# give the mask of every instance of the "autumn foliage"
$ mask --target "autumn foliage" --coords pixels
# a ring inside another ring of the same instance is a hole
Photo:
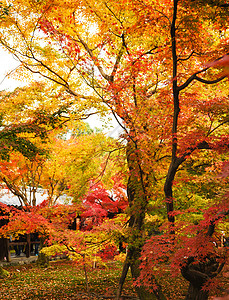
[[[180,271],[189,284],[186,299],[208,299],[210,290],[216,285],[217,277],[227,262],[227,249],[220,245],[219,238],[222,233],[228,234],[228,150],[229,146],[228,125],[228,69],[229,65],[228,22],[228,1],[177,0],[171,1],[90,1],[27,1],[13,0],[8,17],[1,20],[0,43],[20,61],[21,65],[15,74],[29,79],[32,73],[39,74],[58,95],[68,111],[70,120],[86,118],[92,109],[104,115],[108,110],[114,115],[123,131],[123,144],[118,143],[117,149],[125,148],[128,171],[117,162],[123,160],[123,154],[112,157],[112,162],[107,164],[114,151],[108,149],[111,142],[102,138],[79,138],[82,144],[73,139],[62,143],[68,145],[66,155],[68,168],[64,173],[75,201],[82,201],[85,211],[81,214],[85,217],[92,215],[97,225],[102,225],[110,214],[115,214],[123,209],[125,193],[114,184],[117,173],[128,175],[125,181],[128,199],[128,227],[124,235],[128,248],[127,256],[120,279],[117,298],[120,298],[123,282],[130,266],[140,299],[165,299],[156,275],[170,265],[172,273]],[[115,165],[117,172],[102,179],[103,185],[97,182],[93,172],[96,167],[103,176],[105,168],[112,171]],[[97,159],[88,161],[86,155],[93,156],[102,145],[103,154]],[[111,196],[113,186],[117,190],[118,200]],[[82,190],[77,183],[79,177],[84,184]],[[89,141],[86,147],[89,151],[83,152],[85,140]],[[79,233],[79,240],[83,240],[84,232]],[[82,160],[77,157],[78,153],[82,153]],[[81,162],[80,167],[75,165],[76,161]],[[52,165],[55,170],[59,162]],[[68,231],[69,238],[73,233]],[[51,105],[51,100],[45,105]]]

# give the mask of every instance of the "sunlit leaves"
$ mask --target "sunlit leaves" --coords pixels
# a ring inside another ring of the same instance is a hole
[[[21,73],[24,69],[40,74],[66,90],[62,95],[67,102],[71,102],[75,113],[94,108],[104,111],[103,104],[121,119],[128,148],[127,154],[129,171],[128,187],[130,224],[134,227],[129,238],[130,245],[138,252],[144,241],[144,217],[147,209],[162,220],[168,217],[171,224],[160,229],[165,236],[155,236],[151,238],[152,245],[147,244],[145,250],[145,258],[150,260],[149,268],[145,267],[145,271],[149,276],[156,258],[171,261],[173,251],[177,250],[180,260],[184,263],[181,267],[177,258],[176,265],[182,269],[186,267],[183,256],[194,256],[198,264],[200,255],[216,255],[217,250],[212,245],[214,230],[223,219],[213,219],[214,214],[226,214],[225,195],[228,181],[224,167],[228,157],[228,90],[225,79],[228,71],[228,13],[221,1],[156,1],[87,1],[52,1],[52,3],[31,1],[25,2],[14,0],[14,12],[7,21],[2,21],[1,34],[1,43],[22,61]],[[57,181],[64,177],[64,186],[69,185],[66,191],[78,201],[84,199],[88,209],[84,214],[87,218],[94,213],[98,220],[104,219],[110,202],[106,187],[113,188],[112,180],[120,170],[120,166],[116,167],[115,159],[108,165],[108,160],[113,152],[114,143],[99,133],[57,142],[63,149],[53,149],[52,158],[57,153],[62,157],[47,161],[47,167],[56,177]],[[104,186],[98,187],[96,180],[102,178]],[[209,210],[209,215],[202,210],[205,205]],[[157,256],[153,252],[153,243],[157,249]],[[108,175],[104,172],[105,167],[109,167]],[[47,108],[51,107],[51,102],[47,101]],[[207,245],[204,250],[201,240]],[[46,179],[51,174],[47,170]],[[225,175],[219,179],[220,172]],[[205,258],[207,267],[209,257]],[[221,67],[224,73],[220,75]],[[9,38],[10,35],[18,39]],[[168,251],[163,250],[161,244]]]
[[[47,131],[51,130],[65,122],[70,104],[61,93],[61,91],[56,90],[46,87],[41,83],[35,82],[28,87],[18,88],[11,92],[1,91],[1,107],[0,111],[1,119],[1,127],[0,136],[2,158],[9,158],[9,152],[15,150],[30,158],[30,159],[35,157],[38,152],[42,153],[42,149],[39,149],[37,141],[43,140],[47,139]],[[62,100],[64,97],[65,101]]]

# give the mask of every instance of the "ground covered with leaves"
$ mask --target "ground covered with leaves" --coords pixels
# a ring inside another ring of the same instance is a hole
[[[14,300],[20,300],[27,299],[31,300],[38,299],[43,300],[47,299],[52,300],[62,299],[66,300],[71,299],[92,299],[114,299],[122,266],[121,262],[109,262],[106,267],[88,268],[88,278],[91,296],[88,295],[86,286],[85,275],[82,267],[75,264],[68,260],[60,260],[56,261],[50,262],[50,266],[46,268],[39,267],[35,264],[12,266],[3,267],[10,273],[10,276],[4,279],[0,279],[0,299],[5,300],[9,299]],[[184,299],[184,296],[187,289],[187,285],[181,277],[175,279],[165,274],[165,278],[161,281],[163,288],[167,295],[168,299],[175,300]],[[124,287],[123,294],[124,295],[123,299],[137,299],[134,289],[133,283],[130,274],[128,274]],[[176,280],[176,284],[172,281]]]
[[[49,262],[50,266],[46,268],[39,267],[35,264],[3,267],[10,272],[10,276],[5,279],[0,279],[0,300],[15,299],[16,300],[29,299],[53,299],[89,299],[87,292],[85,277],[83,268],[67,260]],[[107,267],[99,267],[95,269],[91,268],[88,269],[88,278],[91,295],[91,299],[113,299],[117,286],[121,268],[121,263],[115,262],[107,263]],[[129,299],[135,299],[135,294],[132,281],[129,274],[124,287],[124,294],[129,296]]]

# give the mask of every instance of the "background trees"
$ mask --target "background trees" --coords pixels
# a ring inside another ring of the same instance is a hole
[[[69,125],[51,131],[47,134],[45,142],[34,136],[33,141],[41,152],[30,158],[23,156],[20,152],[14,151],[9,154],[8,160],[1,160],[1,176],[2,186],[8,188],[18,199],[22,206],[35,206],[41,202],[41,199],[46,197],[50,206],[54,205],[61,199],[62,202],[71,202],[73,198],[75,202],[80,202],[87,193],[97,187],[98,189],[98,182],[103,182],[104,190],[108,189],[112,190],[114,186],[122,185],[125,186],[125,176],[121,176],[125,169],[125,163],[121,157],[123,151],[115,140],[107,137],[102,133],[91,131],[82,131],[87,127],[85,123],[78,121],[71,125],[71,131]],[[115,177],[118,182],[113,182]],[[115,174],[120,172],[119,176]]]

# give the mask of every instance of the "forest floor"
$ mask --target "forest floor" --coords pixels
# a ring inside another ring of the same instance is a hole
[[[89,297],[86,286],[85,275],[82,267],[68,260],[51,261],[49,267],[45,268],[38,267],[35,263],[25,265],[11,266],[3,266],[10,273],[9,277],[0,280],[0,299],[3,300],[36,300],[69,300],[67,299],[75,300],[88,299],[92,300],[97,299],[114,299],[122,266],[121,262],[108,262],[106,267],[88,268],[87,272],[90,291]],[[187,291],[187,283],[180,277],[173,278],[165,274],[165,279],[162,280],[161,283],[168,299],[175,300],[184,299],[185,292]],[[129,272],[124,287],[122,300],[127,299],[132,300],[137,299],[134,289],[133,283]]]

